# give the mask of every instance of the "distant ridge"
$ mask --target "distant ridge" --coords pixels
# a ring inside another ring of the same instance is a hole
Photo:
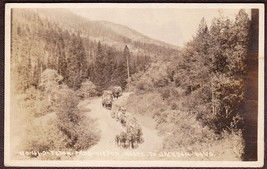
[[[62,27],[68,27],[79,31],[92,37],[99,38],[99,39],[103,38],[110,41],[121,42],[121,38],[127,41],[135,41],[143,43],[152,44],[153,44],[164,47],[174,49],[180,49],[180,47],[158,40],[153,39],[139,32],[124,25],[119,24],[107,21],[93,21],[89,19],[82,16],[76,14],[66,9],[33,9],[34,11],[43,16],[56,23],[57,24],[62,25]]]
[[[152,43],[158,45],[164,46],[176,49],[179,49],[179,47],[162,41],[153,39],[135,30],[123,25],[107,21],[95,21],[95,22],[103,25],[104,26],[109,28],[113,31],[123,36],[130,38],[135,41],[139,41],[147,43]]]

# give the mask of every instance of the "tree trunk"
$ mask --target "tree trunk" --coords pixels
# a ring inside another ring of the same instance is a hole
[[[130,78],[129,65],[129,56],[127,54],[127,70],[128,80]]]
[[[214,92],[212,90],[212,104],[213,114],[215,114],[215,110],[214,101]]]
[[[50,105],[51,103],[51,96],[52,95],[48,94],[48,99]]]

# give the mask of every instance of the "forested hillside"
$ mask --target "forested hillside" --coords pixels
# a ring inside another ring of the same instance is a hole
[[[79,32],[83,36],[89,37],[92,40],[98,41],[102,41],[106,44],[120,50],[127,44],[133,53],[138,54],[145,54],[150,55],[156,58],[161,58],[165,55],[174,55],[179,47],[172,45],[156,40],[150,38],[140,33],[125,26],[105,21],[92,21],[86,18],[76,15],[69,11],[65,9],[34,9],[38,14],[47,18],[53,23],[55,23],[68,30],[72,32]]]
[[[132,78],[131,85],[135,87],[136,94],[129,97],[128,108],[131,111],[143,114],[147,114],[154,118],[157,122],[158,129],[165,139],[163,149],[168,150],[187,151],[191,152],[208,150],[216,154],[214,159],[242,159],[244,148],[244,142],[242,134],[244,130],[243,119],[242,105],[244,101],[244,80],[246,72],[246,60],[248,52],[250,21],[244,10],[240,10],[234,21],[224,17],[214,18],[210,27],[207,26],[204,17],[200,22],[198,30],[193,38],[181,51],[181,56],[168,62],[164,61],[159,61],[152,64],[144,74],[135,74]]]
[[[123,91],[133,92],[127,99],[125,106],[129,112],[140,115],[156,122],[156,128],[152,128],[163,138],[162,151],[191,152],[209,152],[214,154],[197,160],[242,160],[244,152],[244,142],[243,133],[244,129],[242,109],[244,98],[244,81],[247,69],[246,62],[248,51],[250,27],[250,21],[246,11],[240,10],[234,21],[222,16],[214,19],[208,28],[204,17],[200,22],[199,27],[193,38],[182,48],[152,39],[125,26],[103,21],[91,21],[76,15],[65,9],[12,9],[11,57],[11,92],[13,100],[12,114],[13,120],[11,126],[12,134],[23,140],[18,146],[20,150],[34,151],[65,150],[70,150],[74,151],[87,150],[99,142],[101,135],[95,119],[92,118],[79,108],[80,101],[86,99],[90,102],[91,97],[100,97],[104,91],[116,85],[121,86]],[[94,110],[98,109],[96,104]]]
[[[31,151],[45,151],[51,149],[60,149],[83,150],[97,143],[99,139],[99,132],[93,119],[86,118],[84,113],[78,109],[79,99],[102,95],[103,90],[110,88],[111,86],[118,85],[125,89],[127,86],[128,77],[138,72],[143,72],[148,68],[152,61],[164,56],[163,54],[173,55],[178,50],[163,46],[159,46],[159,42],[155,40],[155,44],[145,42],[152,42],[154,41],[134,31],[132,36],[141,36],[143,41],[133,41],[129,38],[123,36],[96,22],[92,22],[76,15],[66,10],[32,9],[13,9],[12,14],[11,65],[11,92],[14,97],[12,104],[14,103],[13,112],[14,122],[12,129],[13,134],[22,137],[20,140],[25,140],[19,145],[19,149]],[[126,68],[127,64],[129,68],[129,76]],[[38,133],[45,133],[42,137]],[[132,31],[128,27],[127,31]]]
[[[53,69],[63,76],[67,85],[75,89],[79,88],[83,79],[91,79],[99,88],[106,88],[110,85],[117,83],[124,88],[126,84],[126,67],[126,59],[125,55],[129,53],[130,75],[140,71],[144,71],[145,67],[151,62],[151,58],[156,59],[155,56],[159,57],[165,55],[170,55],[177,52],[175,49],[169,50],[167,48],[158,46],[155,44],[150,44],[138,41],[124,41],[125,37],[120,36],[104,27],[98,24],[94,24],[67,11],[61,10],[56,12],[47,10],[41,10],[40,15],[33,10],[17,9],[13,11],[12,37],[12,48],[16,50],[12,54],[12,62],[20,66],[16,71],[26,71],[23,76],[18,76],[19,79],[17,85],[25,89],[31,85],[38,86],[40,79],[40,74],[47,68]],[[45,12],[52,12],[49,18],[41,17]],[[96,41],[96,37],[105,37],[104,39]],[[60,20],[57,24],[53,22]],[[15,52],[23,52],[18,54]],[[99,73],[103,77],[98,76]],[[112,39],[112,44],[109,43]],[[130,46],[134,46],[132,49]],[[138,52],[132,52],[138,50]]]

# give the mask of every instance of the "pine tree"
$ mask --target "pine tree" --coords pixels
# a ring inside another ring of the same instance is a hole
[[[240,119],[240,114],[239,110],[240,106],[243,101],[244,90],[243,81],[243,75],[245,72],[245,61],[247,53],[247,49],[249,26],[249,20],[247,15],[244,10],[240,10],[238,14],[234,23],[228,19],[222,18],[217,18],[212,24],[211,34],[212,36],[212,43],[213,45],[210,52],[213,56],[215,61],[213,62],[214,72],[212,81],[213,83],[213,91],[216,97],[215,98],[216,106],[215,117],[213,123],[215,125],[215,129],[219,132],[225,129],[235,128],[241,124],[242,120],[237,121],[234,119]]]
[[[86,64],[85,57],[85,52],[82,41],[81,41],[80,37],[75,35],[76,34],[72,34],[68,43],[67,50],[67,73],[66,82],[68,86],[74,89],[78,89],[80,86],[82,82],[82,78],[85,71],[86,71],[85,62]]]
[[[231,41],[232,41],[233,50],[234,50],[232,54],[228,57],[229,66],[228,66],[231,72],[234,74],[243,76],[245,72],[245,60],[247,56],[247,51],[249,39],[249,26],[250,22],[248,16],[248,14],[242,9],[241,9],[236,17],[235,21],[233,25],[233,33]]]
[[[104,74],[105,72],[105,64],[104,60],[105,56],[104,55],[105,53],[103,48],[100,42],[98,42],[96,53],[96,57],[94,67],[94,75],[93,73],[94,78],[92,79],[94,84],[96,84],[97,87],[101,90],[103,90],[105,87],[105,79],[106,75]]]
[[[128,46],[127,45],[124,47],[123,54],[126,60],[127,74],[128,79],[130,79],[130,64],[129,66],[130,60],[130,54]]]

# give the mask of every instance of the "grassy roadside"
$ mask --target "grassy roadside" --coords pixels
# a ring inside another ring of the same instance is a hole
[[[155,91],[153,92],[138,92],[130,95],[127,101],[126,106],[128,111],[136,113],[142,116],[153,118],[156,123],[156,129],[159,135],[163,136],[162,152],[185,152],[193,154],[188,160],[236,160],[242,160],[244,145],[241,131],[224,132],[220,135],[216,134],[213,130],[203,124],[197,119],[197,115],[191,112],[183,111],[182,103],[185,102],[186,97],[179,97],[175,100],[169,99],[164,99],[160,93]],[[170,160],[174,160],[176,158],[169,158]],[[202,155],[198,153],[204,153]]]

